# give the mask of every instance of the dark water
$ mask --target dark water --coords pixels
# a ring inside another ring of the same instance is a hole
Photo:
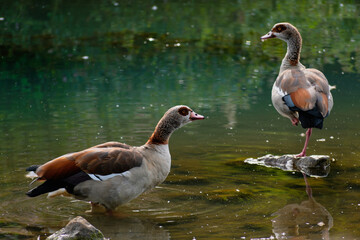
[[[248,239],[293,236],[301,236],[305,239],[360,239],[360,143],[359,110],[360,78],[359,46],[360,38],[359,27],[360,4],[356,1],[265,1],[64,1],[2,1],[0,5],[0,163],[0,239],[44,239],[46,235],[59,229],[72,218],[80,214],[111,239]],[[89,204],[66,198],[46,199],[46,195],[31,200],[25,196],[30,180],[25,177],[24,169],[31,164],[40,164],[65,153],[75,151],[104,142],[113,140],[141,146],[151,134],[157,122],[168,108],[183,103],[207,117],[205,121],[195,122],[175,132],[170,141],[172,160],[171,172],[165,183],[121,208],[117,217],[86,213]],[[326,178],[308,178],[313,197],[308,196],[303,176],[298,172],[289,172],[243,163],[246,158],[270,154],[300,153],[304,140],[304,128],[291,126],[290,120],[280,117],[271,105],[270,92],[286,49],[285,44],[277,39],[261,43],[258,38],[269,31],[273,23],[287,21],[297,26],[303,37],[302,62],[305,66],[319,68],[336,88],[333,92],[335,105],[322,130],[314,130],[307,153],[331,155],[331,170]]]

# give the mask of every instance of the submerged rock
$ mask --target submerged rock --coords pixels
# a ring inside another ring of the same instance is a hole
[[[253,158],[249,158],[244,161],[245,163],[265,166],[267,167],[278,168],[285,171],[297,171],[305,173],[309,176],[318,177],[326,177],[330,171],[330,157],[326,155],[314,155],[302,157],[296,157],[296,155],[292,155],[288,154],[289,155],[276,156],[269,154],[255,159]]]
[[[211,182],[207,179],[199,177],[188,176],[178,175],[172,175],[167,178],[165,182],[166,184],[179,185],[187,185],[191,186],[193,185],[200,186],[209,185],[210,183]]]
[[[87,220],[80,216],[78,216],[70,221],[66,226],[53,234],[47,238],[45,239],[48,240],[106,240],[101,232],[88,222]]]
[[[250,192],[246,190],[242,189],[218,189],[206,192],[205,193],[206,199],[212,202],[221,203],[237,203],[246,201],[252,198],[254,195]]]

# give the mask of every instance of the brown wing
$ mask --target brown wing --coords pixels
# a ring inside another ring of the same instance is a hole
[[[81,152],[76,158],[75,161],[76,165],[81,168],[84,172],[95,174],[106,175],[114,173],[121,173],[126,171],[134,167],[138,167],[142,164],[143,158],[141,154],[137,152],[133,149],[111,148],[91,148]]]
[[[328,104],[329,86],[327,80],[323,74],[319,71],[315,69],[296,70],[287,70],[280,74],[276,81],[276,85],[280,90],[286,94],[290,94],[292,100],[295,105],[299,108],[305,111],[313,109],[316,105],[324,117],[328,111]]]
[[[82,170],[75,164],[75,163],[72,156],[77,153],[71,153],[59,157],[52,160],[44,164],[37,168],[36,173],[39,177],[40,180],[57,179],[61,179],[65,177],[70,176]]]
[[[316,69],[306,69],[305,72],[307,80],[309,81],[311,85],[315,86],[316,95],[317,101],[316,105],[319,110],[324,117],[326,116],[329,111],[329,105],[330,87],[328,81],[323,73]]]
[[[144,157],[133,149],[127,149],[112,147],[97,148],[93,147],[82,151],[64,155],[48,162],[38,168],[36,172],[40,179],[59,179],[68,177],[80,171],[84,171],[88,173],[106,175],[114,173],[122,173],[134,167],[139,167],[142,163]]]

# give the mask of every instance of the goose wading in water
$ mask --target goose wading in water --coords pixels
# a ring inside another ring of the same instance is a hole
[[[289,23],[276,23],[269,33],[261,37],[262,41],[272,38],[277,38],[287,42],[287,52],[282,62],[278,76],[272,88],[272,103],[276,110],[283,116],[289,118],[295,127],[300,122],[302,127],[307,129],[306,134],[306,138],[303,150],[295,157],[301,157],[306,156],[306,150],[312,132],[312,128],[318,128],[322,130],[324,118],[328,116],[333,106],[333,100],[331,92],[330,94],[331,87],[323,73],[316,69],[311,68],[307,68],[300,63],[300,55],[302,44],[302,39],[298,29]]]
[[[38,177],[33,181],[42,180],[45,182],[26,193],[30,197],[35,197],[42,194],[56,191],[60,189],[64,189],[78,199],[90,201],[94,206],[98,204],[103,205],[109,213],[120,205],[124,204],[137,197],[144,192],[153,188],[164,181],[170,172],[171,160],[168,144],[169,139],[172,133],[177,129],[193,121],[204,119],[204,117],[196,113],[190,108],[183,105],[170,108],[159,121],[153,133],[149,139],[144,145],[137,147],[130,146],[126,144],[117,142],[108,142],[77,152],[66,154],[50,161],[42,165],[34,165],[26,169],[28,171],[34,171]]]

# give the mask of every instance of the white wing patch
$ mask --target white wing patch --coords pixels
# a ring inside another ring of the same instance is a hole
[[[276,86],[274,86],[275,89],[277,93],[283,97],[283,96],[287,95],[287,94],[286,90],[285,92],[280,88]]]
[[[93,174],[88,174],[93,180],[100,181],[104,181],[117,176],[126,176],[128,172],[127,170],[126,172],[122,173],[115,173],[107,175]]]

